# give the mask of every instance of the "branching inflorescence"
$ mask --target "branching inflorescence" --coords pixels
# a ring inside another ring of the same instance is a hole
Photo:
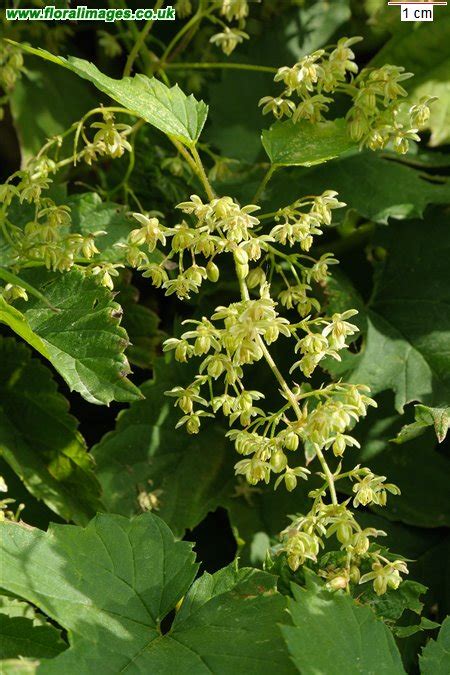
[[[344,38],[339,40],[336,46],[326,49],[320,49],[301,59],[291,67],[281,67],[273,79],[285,85],[284,91],[278,97],[266,96],[259,101],[264,114],[272,112],[277,119],[284,117],[292,118],[294,123],[303,120],[316,123],[324,120],[334,96],[339,94],[350,97],[351,106],[347,113],[346,118],[350,135],[362,148],[367,147],[373,150],[381,150],[391,142],[395,151],[402,154],[408,151],[410,140],[419,141],[418,131],[427,123],[430,114],[429,105],[434,101],[435,97],[424,97],[417,105],[409,106],[403,101],[408,94],[401,83],[414,75],[401,67],[392,65],[364,68],[359,74],[352,46],[360,41],[362,37]]]
[[[135,222],[126,242],[118,244],[123,256],[123,263],[102,262],[94,237],[70,233],[70,211],[44,196],[54,172],[63,165],[83,159],[89,164],[101,156],[118,157],[132,149],[128,138],[135,128],[115,122],[114,113],[122,110],[113,108],[92,110],[75,129],[75,148],[72,157],[62,160],[49,157],[49,150],[61,147],[62,137],[49,142],[34,161],[0,188],[1,227],[15,254],[18,267],[25,262],[39,261],[50,269],[65,271],[76,265],[95,276],[100,283],[112,289],[117,268],[126,264],[137,269],[157,287],[183,300],[199,290],[205,279],[215,283],[219,278],[221,256],[232,257],[240,294],[232,304],[218,307],[211,316],[185,322],[189,328],[178,338],[167,339],[164,348],[180,362],[198,358],[198,373],[188,386],[178,386],[168,392],[181,412],[179,424],[192,434],[199,432],[203,418],[225,415],[231,425],[228,434],[240,456],[234,471],[251,485],[269,482],[275,473],[275,489],[282,484],[291,492],[300,480],[308,480],[314,461],[319,462],[319,485],[310,491],[311,509],[295,517],[281,536],[279,551],[284,551],[292,571],[309,562],[336,589],[371,580],[378,595],[398,586],[407,569],[404,561],[395,559],[372,541],[386,533],[359,525],[352,511],[360,505],[385,505],[388,493],[399,494],[399,489],[363,465],[344,472],[340,462],[347,448],[360,447],[351,430],[375,403],[366,385],[329,381],[314,389],[308,381],[325,358],[340,360],[348,339],[358,331],[351,319],[357,312],[353,309],[325,316],[316,290],[325,287],[336,258],[329,253],[314,257],[313,243],[331,223],[333,211],[345,206],[332,189],[318,196],[305,196],[269,215],[257,217],[258,204],[241,205],[230,196],[216,197],[195,147],[181,153],[204,186],[206,201],[194,194],[176,207],[184,216],[173,226],[163,224],[161,215],[139,211],[131,214]],[[290,67],[280,68],[274,79],[286,85],[282,96],[262,98],[263,111],[315,124],[321,122],[335,94],[347,94],[353,102],[346,117],[352,139],[373,150],[385,147],[389,141],[396,152],[407,152],[409,140],[418,140],[417,132],[429,114],[430,98],[406,110],[402,100],[407,94],[400,83],[410,75],[394,65],[358,72],[351,46],[360,38],[342,38],[334,48],[318,51]],[[263,409],[263,393],[249,386],[253,365],[264,361],[277,383],[281,404],[274,410]],[[21,230],[8,220],[7,208],[14,199],[35,204],[35,218]],[[292,346],[292,365],[288,377],[280,371],[269,349],[277,340],[289,340]],[[21,285],[7,284],[2,293],[8,302],[27,295]],[[336,489],[341,480],[350,483],[352,497],[341,500]],[[91,139],[85,132],[85,121],[92,113],[102,117],[92,125]],[[274,298],[274,275],[284,286]],[[334,556],[330,558],[327,539],[335,539]],[[228,19],[232,17],[236,3],[228,2]]]

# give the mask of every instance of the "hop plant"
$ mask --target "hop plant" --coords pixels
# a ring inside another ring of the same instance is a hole
[[[403,560],[389,560],[374,541],[386,533],[359,524],[353,510],[366,505],[385,506],[389,494],[396,496],[401,491],[365,466],[342,472],[341,458],[360,445],[352,433],[357,423],[375,403],[367,386],[339,381],[310,385],[311,378],[327,357],[338,360],[359,328],[351,321],[357,313],[353,308],[327,316],[316,292],[327,285],[330,267],[338,262],[330,253],[314,257],[314,244],[332,222],[333,212],[345,205],[334,190],[298,199],[262,219],[257,204],[240,205],[231,195],[215,196],[198,154],[190,156],[190,177],[199,176],[205,188],[206,200],[195,194],[177,205],[178,220],[167,224],[163,215],[141,209],[129,213],[131,227],[126,240],[116,245],[122,262],[102,260],[95,241],[102,231],[85,236],[72,230],[70,209],[46,196],[54,174],[68,160],[57,160],[62,138],[51,139],[38,156],[0,188],[2,207],[0,223],[10,238],[17,266],[34,260],[62,273],[77,266],[111,291],[125,263],[139,271],[166,294],[188,299],[206,283],[219,281],[224,255],[233,263],[240,295],[233,302],[216,307],[212,315],[185,321],[182,335],[168,339],[163,348],[182,364],[194,359],[198,367],[192,382],[166,392],[180,412],[178,426],[198,435],[205,420],[223,415],[231,426],[227,434],[239,456],[234,468],[243,495],[243,477],[252,490],[271,482],[292,492],[315,472],[320,484],[309,492],[310,508],[292,517],[274,552],[284,554],[293,572],[303,565],[312,566],[334,591],[371,580],[378,595],[397,587],[408,570]],[[407,152],[409,141],[418,139],[417,129],[428,120],[430,97],[407,109],[402,102],[407,94],[402,84],[410,75],[394,65],[358,72],[352,47],[360,38],[342,38],[334,47],[318,50],[290,67],[280,68],[274,79],[285,87],[280,97],[262,99],[263,112],[316,124],[324,119],[336,93],[346,93],[353,103],[346,117],[351,135],[362,146],[377,150],[391,141],[398,152]],[[115,121],[115,109],[99,108],[89,113],[76,125],[73,161],[84,160],[89,166],[102,157],[119,158],[134,149],[129,139],[134,127]],[[223,18],[239,21],[239,29],[226,26],[210,40],[228,54],[248,36],[242,29],[248,10],[247,4],[224,0],[219,7]],[[267,407],[263,394],[250,384],[254,365],[266,365],[281,395],[273,410]],[[34,217],[22,230],[7,220],[9,206],[13,201],[35,205]],[[271,345],[279,341],[291,351],[291,368],[284,374],[271,355]],[[8,303],[28,296],[21,284],[7,284],[1,293]],[[158,508],[158,493],[142,489],[138,500],[143,509]],[[342,480],[351,481],[352,497],[340,500],[336,486]],[[336,558],[331,565],[324,551],[331,539]],[[180,176],[180,156],[165,164]],[[88,127],[87,122],[91,115],[101,116]]]

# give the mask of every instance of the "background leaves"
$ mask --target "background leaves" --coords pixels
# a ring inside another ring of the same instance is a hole
[[[98,497],[100,489],[93,472],[93,463],[81,434],[77,430],[77,420],[68,413],[69,404],[58,391],[50,371],[36,359],[31,357],[29,350],[12,339],[0,338],[0,453],[13,470],[18,474],[32,494],[43,501],[54,511],[66,519],[84,523],[101,508]]]
[[[184,542],[176,542],[165,523],[152,514],[144,514],[130,521],[120,516],[99,515],[84,529],[71,526],[54,526],[48,534],[13,524],[4,524],[4,563],[1,580],[3,588],[31,601],[70,632],[71,647],[57,658],[41,664],[41,673],[92,671],[96,667],[113,671],[131,667],[137,672],[171,673],[175,667],[180,673],[258,673],[261,662],[283,674],[294,672],[273,624],[285,620],[285,599],[274,590],[274,578],[263,572],[226,568],[214,576],[204,575],[188,591],[197,571],[190,545]],[[187,595],[169,633],[161,634],[161,622],[187,591]]]
[[[391,633],[384,623],[376,618],[370,608],[358,606],[353,599],[343,594],[334,594],[320,588],[312,578],[307,580],[306,588],[293,587],[293,599],[288,600],[288,607],[294,626],[281,627],[295,665],[303,675],[312,675],[321,672],[331,675],[338,675],[342,673],[372,675],[383,672],[387,675],[401,675],[405,672],[403,668],[401,658]]]

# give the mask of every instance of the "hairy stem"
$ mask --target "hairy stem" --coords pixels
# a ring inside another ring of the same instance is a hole
[[[250,71],[254,71],[272,73],[277,73],[277,68],[252,64],[224,62],[177,62],[175,63],[169,63],[164,65],[164,69],[183,70],[212,69],[232,69]]]
[[[144,43],[147,36],[152,28],[154,21],[150,19],[146,24],[142,30],[138,35],[133,47],[128,56],[124,69],[123,73],[123,77],[130,76],[134,62],[138,55],[142,46]],[[163,0],[157,0],[155,5],[153,11],[157,11],[163,5]]]
[[[252,200],[252,203],[257,203],[261,196],[264,190],[271,178],[277,167],[273,165],[270,165],[259,186]]]

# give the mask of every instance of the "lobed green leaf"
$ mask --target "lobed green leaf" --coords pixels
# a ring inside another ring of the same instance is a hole
[[[56,56],[43,49],[36,49],[27,45],[12,43],[29,53],[50,61],[64,67],[91,82],[101,91],[135,114],[151,124],[164,133],[175,138],[188,146],[194,145],[199,137],[207,117],[208,108],[204,102],[196,100],[193,95],[186,96],[177,85],[170,88],[157,79],[138,74],[133,77],[126,77],[120,80],[111,78],[104,74],[93,64],[85,60],[70,56],[66,58]]]

